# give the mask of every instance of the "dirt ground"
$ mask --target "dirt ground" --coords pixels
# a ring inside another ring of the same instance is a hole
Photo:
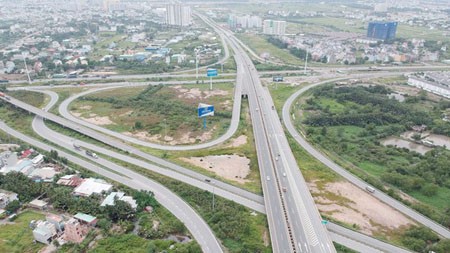
[[[378,232],[385,232],[414,224],[414,222],[399,212],[375,198],[369,193],[359,188],[348,182],[334,182],[325,185],[321,191],[315,183],[309,183],[308,185],[314,196],[315,201],[319,210],[337,220],[349,224],[357,226],[361,232],[371,235]]]
[[[225,147],[227,148],[233,148],[241,146],[246,144],[247,142],[247,136],[243,135],[241,135],[236,138],[234,138],[230,140],[231,142],[230,144]]]
[[[155,142],[162,143],[170,145],[191,144],[195,143],[198,139],[202,143],[207,141],[211,139],[213,132],[217,128],[214,128],[204,132],[200,136],[194,137],[190,136],[193,134],[190,132],[184,133],[181,137],[177,138],[170,136],[164,136],[160,134],[152,135],[145,131],[135,132],[136,133],[128,132],[123,132],[123,134],[129,136],[134,137],[138,139],[151,142]]]
[[[83,114],[79,113],[72,112],[73,115],[82,119],[87,122],[97,125],[108,125],[115,124],[113,121],[112,122],[108,116],[101,117],[94,114],[92,113],[88,115],[91,117],[87,118],[83,117],[80,116]]]
[[[237,182],[243,184],[250,180],[244,179],[250,174],[250,161],[248,158],[236,155],[220,155],[218,156],[195,157],[185,158],[180,158],[181,160],[215,173],[219,176],[229,180],[232,180]]]
[[[179,85],[177,86],[172,86],[170,87],[174,89],[181,93],[181,94],[178,95],[178,98],[193,99],[208,98],[212,96],[224,96],[229,94],[229,91],[217,90],[208,91],[210,90],[202,91],[198,88],[187,89]]]
[[[3,151],[12,150],[16,148],[19,148],[20,146],[16,144],[0,144],[0,151]]]

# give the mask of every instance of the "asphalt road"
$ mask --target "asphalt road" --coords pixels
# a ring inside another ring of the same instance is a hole
[[[221,30],[230,41],[230,45],[234,50],[238,68],[243,68],[245,73],[245,90],[248,96],[257,154],[261,177],[267,216],[272,243],[273,252],[336,252],[325,226],[321,224],[322,220],[301,174],[288,144],[278,117],[272,109],[273,102],[269,93],[264,91],[260,82],[258,74],[251,60],[231,33]]]
[[[153,166],[153,170],[157,170],[157,172],[175,179],[181,180],[190,184],[212,192],[215,190],[215,194],[219,195],[253,209],[262,213],[265,213],[262,197],[239,189],[239,191],[236,198],[228,187],[234,188],[212,178],[208,178],[213,184],[207,184],[202,180],[207,178],[202,175],[188,175],[187,179],[182,174],[190,171],[176,165],[168,173],[164,173],[165,168],[159,168],[150,164],[143,162],[140,160],[101,148],[91,144],[82,142],[75,140],[76,144],[81,144],[82,146],[100,153],[123,160],[144,168],[149,169]],[[358,242],[355,238],[352,237],[352,231],[341,227],[341,231],[338,233],[331,232],[332,238],[337,242],[351,248],[357,248],[359,244],[362,244],[369,248],[380,248],[379,244],[384,244],[382,242],[372,245],[365,241]],[[49,139],[54,138],[56,142],[63,142],[70,146],[72,145],[74,140],[69,137],[64,136],[56,132],[50,130],[44,125],[39,127],[39,120],[34,119],[37,122],[33,122],[34,128],[38,128],[38,132],[43,134]],[[38,90],[39,92],[43,92],[49,95],[51,99],[49,106],[46,106],[45,111],[54,104],[55,104],[58,98],[57,94],[55,92]],[[156,158],[157,162],[161,162],[161,160],[170,167],[171,164],[161,159]],[[191,177],[199,179],[196,181],[189,181]],[[245,196],[243,201],[239,200],[241,194]],[[389,252],[401,252],[397,250],[392,251],[386,251]],[[150,156],[145,159],[155,159]],[[183,169],[187,171],[179,171],[179,169]],[[182,175],[177,177],[177,173]],[[354,238],[351,240],[347,238]]]
[[[362,189],[364,189],[368,184],[347,171],[327,157],[306,141],[303,133],[298,133],[291,120],[290,112],[292,105],[296,99],[298,97],[305,92],[310,89],[325,83],[341,80],[343,78],[337,79],[327,80],[307,86],[303,88],[291,95],[283,106],[282,115],[284,123],[288,131],[301,146],[309,153],[321,162],[350,182]],[[372,195],[387,204],[418,222],[426,226],[445,238],[450,238],[450,231],[436,222],[415,211],[379,190],[372,194]],[[371,74],[371,76],[379,76],[398,75],[398,73],[379,73],[375,74]],[[359,74],[363,76],[368,77],[368,74]]]
[[[70,161],[101,175],[128,186],[137,190],[146,190],[154,192],[156,200],[177,217],[187,228],[199,244],[204,252],[223,252],[221,247],[214,234],[206,223],[191,207],[178,196],[162,185],[139,174],[101,158],[94,159],[84,154],[85,158],[92,161],[87,161],[82,159],[22,134],[9,127],[5,123],[0,121],[0,129],[15,137],[34,146],[47,151],[56,150],[59,156],[67,158]],[[70,149],[72,145],[58,141],[58,145]],[[92,163],[94,162],[101,164],[109,169],[108,171]]]

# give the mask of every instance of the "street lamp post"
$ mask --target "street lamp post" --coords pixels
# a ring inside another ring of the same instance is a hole
[[[213,200],[212,204],[213,210],[213,214],[215,211],[215,184],[216,183],[212,182],[213,188],[213,195],[212,196]]]
[[[165,133],[164,140],[166,140],[167,134],[167,126],[166,119],[164,119],[164,127]]]

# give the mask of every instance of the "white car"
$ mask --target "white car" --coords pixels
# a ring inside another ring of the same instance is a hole
[[[269,176],[266,177],[268,182],[269,180],[270,182],[270,177]]]

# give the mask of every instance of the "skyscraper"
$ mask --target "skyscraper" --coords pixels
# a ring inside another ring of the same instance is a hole
[[[372,38],[383,40],[390,40],[395,39],[396,32],[398,24],[398,22],[370,22],[368,26],[367,35],[367,37]]]
[[[166,6],[166,24],[170,25],[181,26],[189,26],[191,23],[191,10],[190,6],[185,6],[178,4],[170,4]]]
[[[286,21],[267,20],[264,20],[263,27],[263,32],[264,34],[275,35],[283,35],[285,34],[286,26]]]

